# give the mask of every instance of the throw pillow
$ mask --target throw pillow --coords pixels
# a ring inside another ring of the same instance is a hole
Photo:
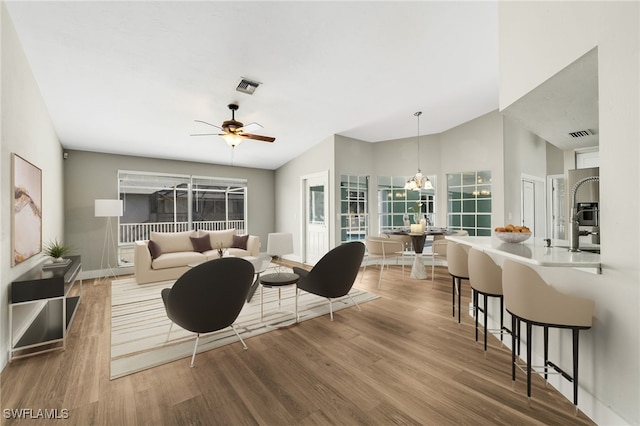
[[[159,244],[152,240],[151,239],[148,243],[148,248],[150,252],[152,259],[152,260],[158,258],[162,253],[161,249]]]
[[[245,250],[247,250],[247,245],[249,234],[244,234],[246,235],[233,235],[233,242],[231,247],[233,248],[237,248]]]
[[[207,251],[212,250],[210,239],[208,235],[203,235],[205,236],[197,237],[190,237],[191,242],[193,246],[194,251],[200,252],[201,253]]]
[[[221,246],[224,248],[228,248],[231,247],[233,242],[232,237],[237,231],[233,228],[231,229],[225,230],[209,231],[201,230],[198,232],[198,236],[209,235],[211,240],[211,246],[216,249]]]
[[[150,234],[150,239],[158,243],[162,248],[163,253],[186,252],[193,252],[193,247],[191,242],[189,239],[190,236],[196,236],[196,231],[172,232],[152,232]]]

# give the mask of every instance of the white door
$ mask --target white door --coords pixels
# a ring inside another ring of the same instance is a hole
[[[565,187],[566,179],[564,175],[549,175],[547,178],[547,187],[549,190],[547,201],[549,208],[547,214],[547,223],[550,225],[548,229],[548,237],[555,239],[565,239],[566,208]]]
[[[305,218],[305,232],[302,233],[305,247],[304,263],[314,265],[329,250],[329,229],[327,221],[329,217],[328,188],[328,177],[326,173],[315,176],[307,177],[304,184],[305,192],[305,206],[304,210]]]
[[[523,176],[521,182],[521,195],[522,199],[521,216],[521,224],[530,228],[533,237],[543,237],[546,233],[546,214],[544,194],[544,182],[536,178]]]

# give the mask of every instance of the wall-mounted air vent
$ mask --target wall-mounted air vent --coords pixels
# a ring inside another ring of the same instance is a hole
[[[572,132],[570,132],[569,135],[572,138],[578,138],[594,135],[594,133],[592,130],[586,129],[587,130],[583,130]]]
[[[251,95],[252,95],[261,83],[247,79],[243,77],[236,88],[237,91]]]

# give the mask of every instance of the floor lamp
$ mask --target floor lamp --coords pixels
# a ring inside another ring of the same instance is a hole
[[[113,268],[117,265],[117,255],[116,244],[113,233],[112,224],[112,217],[121,217],[123,214],[123,204],[122,200],[102,199],[95,199],[95,217],[107,217],[107,224],[105,230],[105,234],[100,269],[102,275],[105,263],[105,254],[106,256],[106,266],[114,278],[117,278]],[[110,254],[113,247],[115,265],[111,266],[111,258]],[[108,275],[104,275],[105,280]]]

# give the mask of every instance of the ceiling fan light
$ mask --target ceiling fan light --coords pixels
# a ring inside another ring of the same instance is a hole
[[[227,144],[233,148],[234,148],[242,142],[242,138],[234,134],[227,134],[223,136],[223,138]]]

